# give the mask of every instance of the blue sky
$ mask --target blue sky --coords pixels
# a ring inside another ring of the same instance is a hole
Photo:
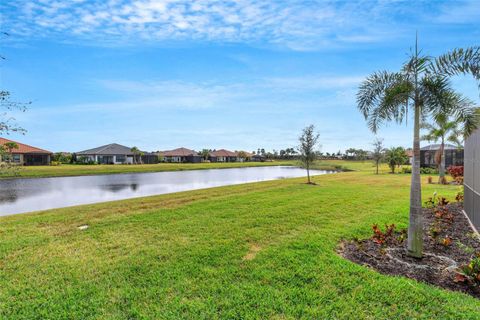
[[[279,149],[295,146],[300,130],[308,124],[315,124],[321,136],[322,152],[334,152],[352,147],[369,149],[374,138],[356,108],[355,96],[359,81],[378,69],[397,70],[406,58],[418,30],[420,44],[426,54],[437,55],[453,48],[480,45],[480,1],[291,1],[263,1],[249,0],[227,1],[140,1],[112,0],[98,1],[12,0],[0,4],[2,30],[11,36],[2,38],[1,54],[8,58],[1,63],[1,88],[11,91],[15,100],[33,102],[26,113],[15,115],[19,123],[29,131],[25,136],[12,135],[11,138],[54,151],[77,151],[112,142],[137,146],[145,150],[163,150],[183,146],[195,149],[218,148],[254,150],[258,148]],[[388,146],[411,146],[411,127],[391,124],[378,132]],[[453,79],[457,89],[477,102],[479,95],[475,82],[469,78]]]

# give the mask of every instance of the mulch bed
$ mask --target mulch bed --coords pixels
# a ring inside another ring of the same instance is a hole
[[[386,243],[380,244],[372,238],[363,240],[349,241],[342,242],[339,248],[339,253],[344,257],[356,263],[374,268],[381,273],[391,275],[400,275],[447,289],[464,292],[480,299],[480,287],[471,283],[455,282],[455,278],[457,274],[457,268],[468,263],[475,254],[480,253],[480,241],[470,226],[468,221],[462,212],[463,208],[462,203],[452,203],[445,206],[448,211],[448,218],[443,218],[436,217],[434,208],[424,208],[424,257],[420,259],[413,258],[406,255],[406,240],[405,231],[395,231]],[[385,227],[381,226],[383,232]]]

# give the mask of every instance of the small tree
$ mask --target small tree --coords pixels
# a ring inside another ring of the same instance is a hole
[[[302,133],[299,139],[300,144],[298,148],[300,155],[300,159],[307,170],[307,174],[308,184],[311,184],[310,174],[309,170],[312,163],[316,159],[315,147],[317,146],[319,138],[319,134],[315,132],[315,128],[313,124],[303,129]]]
[[[408,157],[404,148],[402,147],[392,147],[386,151],[385,158],[391,170],[391,173],[395,173],[395,169],[396,167],[404,164],[408,161]]]
[[[246,161],[247,159],[247,153],[244,151],[239,151],[237,154],[239,161]]]
[[[372,143],[374,147],[374,149],[372,155],[372,157],[375,163],[376,167],[376,173],[378,176],[379,172],[379,165],[383,159],[384,157],[384,152],[383,139],[378,138]]]
[[[202,157],[204,161],[208,160],[210,152],[210,150],[208,149],[202,149],[200,153],[200,154]]]

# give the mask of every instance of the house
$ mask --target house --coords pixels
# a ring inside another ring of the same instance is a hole
[[[476,229],[480,231],[480,130],[477,130],[465,140],[464,175],[464,208],[465,212]]]
[[[8,160],[6,158],[11,158],[10,160],[14,163],[21,165],[50,165],[51,160],[52,152],[45,150],[4,138],[0,138],[0,146],[2,146],[4,150],[7,154],[3,154],[3,160],[0,154],[0,161]],[[19,147],[9,150],[4,146],[9,143],[14,143]]]
[[[165,162],[182,163],[188,162],[191,163],[199,163],[202,161],[202,157],[196,152],[193,150],[188,149],[181,147],[183,148],[178,148],[173,150],[161,152],[159,153],[161,158],[163,158]]]
[[[156,154],[140,151],[140,154],[134,154],[130,147],[125,146],[115,143],[110,144],[87,150],[76,152],[77,161],[94,162],[101,164],[131,164],[138,163],[149,164],[158,163],[158,158]]]
[[[266,158],[266,157],[260,154],[253,154],[251,158],[251,161],[258,162],[265,162]]]
[[[409,148],[410,149],[406,149],[405,152],[409,160],[408,159],[408,163],[412,165],[413,163],[413,158],[414,152],[413,154],[413,149]]]
[[[450,144],[444,144],[444,154],[445,168],[454,165],[463,165],[464,155],[464,151],[463,149]],[[435,155],[440,148],[441,144],[433,144],[421,148],[420,153],[420,163],[421,167],[436,167]]]
[[[222,149],[218,150],[217,150],[210,152],[209,157],[210,161],[213,162],[236,162],[237,160],[237,153],[228,150]]]

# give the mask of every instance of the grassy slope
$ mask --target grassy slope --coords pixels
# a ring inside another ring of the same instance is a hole
[[[408,175],[374,175],[365,171],[315,177],[318,186],[305,185],[303,179],[292,179],[203,190],[6,217],[0,219],[0,317],[11,319],[60,318],[95,319],[114,318],[122,319],[143,318],[189,319],[240,318],[305,319],[320,318],[395,319],[400,318],[475,319],[480,312],[480,301],[465,295],[450,292],[403,278],[385,276],[342,259],[334,251],[342,238],[369,237],[372,223],[397,223],[404,228],[408,220]],[[453,197],[459,187],[424,184],[424,197],[436,192]],[[84,231],[76,229],[82,223],[91,227]],[[371,171],[369,164],[357,165]]]

